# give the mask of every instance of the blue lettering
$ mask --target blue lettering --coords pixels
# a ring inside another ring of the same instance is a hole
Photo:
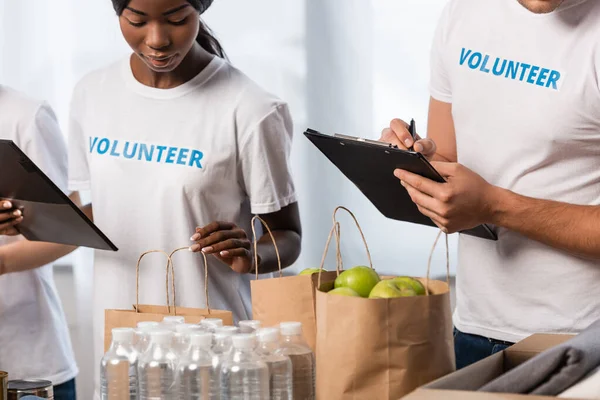
[[[115,140],[113,143],[112,149],[111,150],[110,155],[113,156],[117,157],[121,154],[116,151],[118,144],[118,140]]]
[[[174,159],[177,151],[177,147],[170,147],[168,151],[167,156],[165,162],[169,164],[170,164],[174,163]]]
[[[125,158],[130,159],[134,157],[136,153],[138,145],[138,143],[135,143],[133,144],[131,153],[128,154],[128,150],[130,143],[128,140],[127,142],[125,142],[124,152],[123,154]]]
[[[88,152],[92,153],[95,146],[98,140],[98,137],[93,137],[95,138],[90,137],[89,139],[90,143],[90,151]]]
[[[163,152],[168,148],[165,146],[157,146],[157,148],[159,151],[158,155],[157,162],[161,162]]]
[[[485,73],[489,73],[490,71],[490,70],[486,68],[487,64],[489,60],[489,55],[486,55],[484,60],[481,66],[480,71],[484,72]]]
[[[197,150],[192,150],[190,162],[189,160],[189,166],[193,166],[195,163],[197,168],[202,168],[200,161],[202,159],[203,155],[203,153]]]
[[[499,76],[503,74],[506,67],[507,61],[506,59],[502,60],[502,65],[500,70],[497,69],[500,59],[501,58],[497,58],[494,64],[492,71],[494,75]]]
[[[468,66],[472,69],[477,69],[479,66],[482,60],[482,54],[478,52],[472,54],[468,62]]]
[[[535,79],[537,76],[537,74],[540,69],[540,67],[536,66],[532,66],[527,81],[527,83],[533,84],[535,83]]]
[[[547,88],[551,86],[554,90],[558,90],[557,83],[561,76],[560,72],[556,71],[557,70],[553,70],[550,72],[550,76],[546,85]]]
[[[467,50],[464,48],[461,49],[460,61],[460,65],[462,66],[472,52],[471,50]]]
[[[536,85],[540,86],[544,86],[545,84],[545,79],[547,78],[549,71],[548,69],[544,68],[543,67],[540,73],[536,82]]]
[[[523,81],[525,75],[527,71],[531,66],[531,65],[525,63],[521,63],[522,70],[521,72],[520,79],[518,80]]]
[[[178,158],[176,163],[180,165],[186,165],[186,160],[189,149],[185,148],[181,148],[179,152]]]
[[[510,79],[516,79],[518,69],[519,69],[520,64],[519,62],[509,61],[507,70],[506,74],[506,78],[508,78],[510,75]]]
[[[110,143],[108,139],[106,138],[104,138],[100,140],[97,147],[97,153],[100,154],[104,154],[108,151]],[[103,149],[102,147],[103,145]]]
[[[138,160],[141,160],[144,156],[146,161],[151,161],[154,152],[155,146],[151,144],[150,148],[145,144],[141,143],[143,144],[140,144],[140,150],[138,154]]]

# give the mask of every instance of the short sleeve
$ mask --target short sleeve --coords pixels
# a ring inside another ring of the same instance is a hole
[[[242,184],[250,201],[252,214],[265,214],[275,212],[297,200],[290,165],[290,156],[293,133],[292,119],[286,104],[278,104],[243,138],[240,144],[240,166]]]
[[[68,163],[67,148],[54,112],[49,105],[43,104],[39,106],[33,118],[28,124],[25,132],[23,144],[23,150],[32,160],[63,192],[67,193],[67,173]]]
[[[452,103],[452,93],[450,81],[444,58],[446,46],[446,38],[448,22],[450,15],[451,1],[444,8],[436,29],[431,49],[430,62],[430,83],[429,87],[431,96],[436,100],[448,103]]]
[[[78,87],[76,88],[73,95],[70,109],[68,138],[69,160],[68,185],[71,190],[76,191],[90,190],[90,177],[85,136],[82,123],[83,117],[83,100],[79,93]]]

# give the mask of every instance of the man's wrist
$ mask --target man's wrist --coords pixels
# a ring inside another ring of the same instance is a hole
[[[509,190],[496,186],[492,185],[489,191],[487,203],[488,205],[488,217],[486,222],[498,226],[503,226],[508,215],[514,207],[513,203],[514,203],[513,199],[514,193]]]

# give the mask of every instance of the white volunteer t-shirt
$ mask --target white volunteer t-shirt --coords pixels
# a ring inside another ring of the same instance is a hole
[[[600,205],[600,0],[565,0],[558,10],[548,14],[533,14],[514,0],[453,0],[448,4],[440,22],[432,50],[431,96],[438,100],[451,103],[456,132],[458,161],[481,175],[491,183],[526,196],[583,205]],[[453,323],[462,331],[508,341],[517,341],[534,332],[576,332],[600,318],[600,262],[585,260],[547,246],[505,229],[498,229],[499,240],[494,242],[461,235],[459,242],[457,281],[457,306]]]
[[[96,251],[94,267],[94,342],[97,365],[103,352],[104,309],[131,309],[136,299],[136,261],[141,253],[153,249],[168,251],[191,245],[190,238],[197,226],[203,226],[213,221],[229,221],[239,224],[251,236],[249,223],[252,215],[275,212],[297,200],[288,160],[292,139],[292,124],[287,105],[259,87],[246,76],[223,60],[215,57],[205,69],[189,82],[172,89],[158,89],[145,86],[136,80],[131,71],[129,58],[86,76],[76,87],[73,99],[69,145],[70,152],[69,185],[72,190],[91,189],[94,221],[119,248],[118,252]],[[249,275],[240,275],[215,258],[209,256],[209,295],[211,308],[232,310],[235,320],[251,318]],[[185,251],[174,256],[177,306],[205,308],[204,271],[201,255]],[[165,305],[165,258],[158,254],[149,254],[140,266],[140,304]]]
[[[55,385],[69,381],[77,375],[78,371],[72,349],[67,324],[54,282],[52,265],[47,265],[36,269],[8,274],[0,276],[0,370],[7,371],[10,379],[40,379],[49,380]],[[0,86],[0,138],[14,141],[59,188],[66,192],[67,180],[67,149],[54,114],[48,105],[34,101],[7,87]],[[0,246],[24,239],[21,237],[12,237],[0,236]]]

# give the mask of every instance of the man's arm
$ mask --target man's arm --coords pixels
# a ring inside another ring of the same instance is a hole
[[[583,206],[526,197],[498,187],[493,187],[495,201],[493,201],[490,223],[518,232],[532,239],[581,257],[600,260],[600,206]]]
[[[77,247],[59,244],[40,242],[34,242],[23,239],[16,242],[5,245],[0,247],[0,275],[33,269],[46,265],[74,251]],[[68,197],[77,205],[80,206],[79,194],[75,192]],[[91,205],[82,208],[85,214],[91,217]]]

